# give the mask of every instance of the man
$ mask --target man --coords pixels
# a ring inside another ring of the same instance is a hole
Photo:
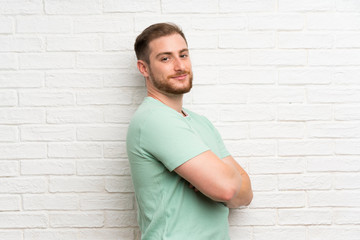
[[[189,92],[192,86],[193,75],[186,38],[183,33],[176,25],[164,23],[151,25],[136,38],[135,49],[138,60],[137,67],[145,79],[147,90],[147,96],[139,107],[132,119],[128,130],[127,141],[127,149],[138,208],[138,220],[143,240],[218,240],[229,239],[228,213],[230,208],[249,204],[252,199],[252,191],[249,177],[246,173],[227,151],[218,132],[206,118],[183,108],[182,104],[183,94]]]

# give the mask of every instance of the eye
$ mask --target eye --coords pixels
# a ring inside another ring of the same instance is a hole
[[[169,57],[162,57],[161,60],[163,62],[167,62],[169,59]]]
[[[188,54],[181,54],[180,56],[181,58],[185,58],[188,57]]]

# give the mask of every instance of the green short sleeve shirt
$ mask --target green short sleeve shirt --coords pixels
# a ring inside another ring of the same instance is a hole
[[[213,151],[220,159],[229,155],[218,132],[206,118],[185,109],[187,116],[183,116],[176,111],[151,97],[147,97],[139,107],[131,121],[127,136],[127,149],[138,208],[138,220],[143,240],[229,240],[228,217],[229,210],[224,204],[213,201],[201,193],[189,188],[189,184],[172,170],[196,156],[208,150]]]

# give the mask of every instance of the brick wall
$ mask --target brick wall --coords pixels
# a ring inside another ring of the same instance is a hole
[[[9,240],[132,240],[139,239],[136,217],[136,209],[125,148],[125,135],[130,117],[145,95],[142,76],[137,72],[132,48],[135,36],[151,23],[169,21],[179,24],[187,35],[195,75],[193,91],[185,97],[186,107],[205,115],[217,126],[233,156],[249,173],[253,182],[254,200],[249,207],[231,210],[229,219],[232,239],[257,240],[353,240],[360,238],[360,0],[201,0],[197,1],[159,0],[75,0],[0,0],[0,239]]]

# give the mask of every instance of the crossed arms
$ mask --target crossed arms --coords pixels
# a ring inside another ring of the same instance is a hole
[[[228,156],[223,159],[218,158],[212,151],[206,151],[184,163],[175,169],[175,172],[185,179],[194,187],[212,200],[225,203],[227,207],[232,208],[249,205],[252,199],[253,195],[251,187],[251,183],[248,175],[240,165],[236,162],[232,156]]]

